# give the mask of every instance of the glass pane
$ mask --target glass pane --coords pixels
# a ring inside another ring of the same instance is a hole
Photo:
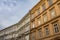
[[[38,25],[42,24],[41,23],[40,17],[38,20]]]
[[[42,37],[42,31],[39,31],[39,36]]]
[[[47,20],[47,15],[45,13],[44,18],[44,22],[48,21]]]
[[[47,26],[45,29],[45,32],[46,36],[49,35],[49,30]]]
[[[32,20],[34,18],[34,14],[32,14]]]
[[[49,12],[51,12],[52,19],[53,18],[56,16],[55,10],[53,9]]]
[[[35,26],[34,22],[32,22],[32,28],[36,27]]]
[[[46,9],[45,2],[42,6],[43,11]]]
[[[48,0],[49,5],[52,5],[53,1],[52,3],[52,0]]]
[[[54,24],[54,27],[55,33],[59,32],[58,25],[59,24]]]
[[[31,34],[31,38],[29,39],[34,40],[35,40],[35,32]]]
[[[40,14],[40,10],[38,8],[37,13]]]

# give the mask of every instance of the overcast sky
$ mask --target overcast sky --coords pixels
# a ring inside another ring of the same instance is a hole
[[[8,27],[13,24],[17,23],[29,10],[37,3],[40,1],[38,0],[0,0],[0,29]]]

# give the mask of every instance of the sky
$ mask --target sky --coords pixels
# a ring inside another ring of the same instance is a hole
[[[0,29],[5,29],[3,28],[9,27],[9,26],[14,24],[21,20],[22,17],[27,13],[28,13],[31,8],[39,2],[39,0],[0,0]]]

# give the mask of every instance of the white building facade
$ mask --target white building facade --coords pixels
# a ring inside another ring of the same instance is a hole
[[[0,31],[0,40],[29,40],[29,36],[30,28],[30,14],[28,12],[19,22],[11,26]]]

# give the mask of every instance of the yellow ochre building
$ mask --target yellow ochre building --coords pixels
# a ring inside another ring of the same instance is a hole
[[[60,0],[41,0],[30,10],[29,11],[19,22],[13,25],[12,25],[9,27],[2,30],[0,30],[0,40],[60,40]]]
[[[31,24],[30,29],[30,40],[60,40],[60,0],[40,0],[39,4],[38,2],[37,5],[34,6],[30,11],[30,26]]]

